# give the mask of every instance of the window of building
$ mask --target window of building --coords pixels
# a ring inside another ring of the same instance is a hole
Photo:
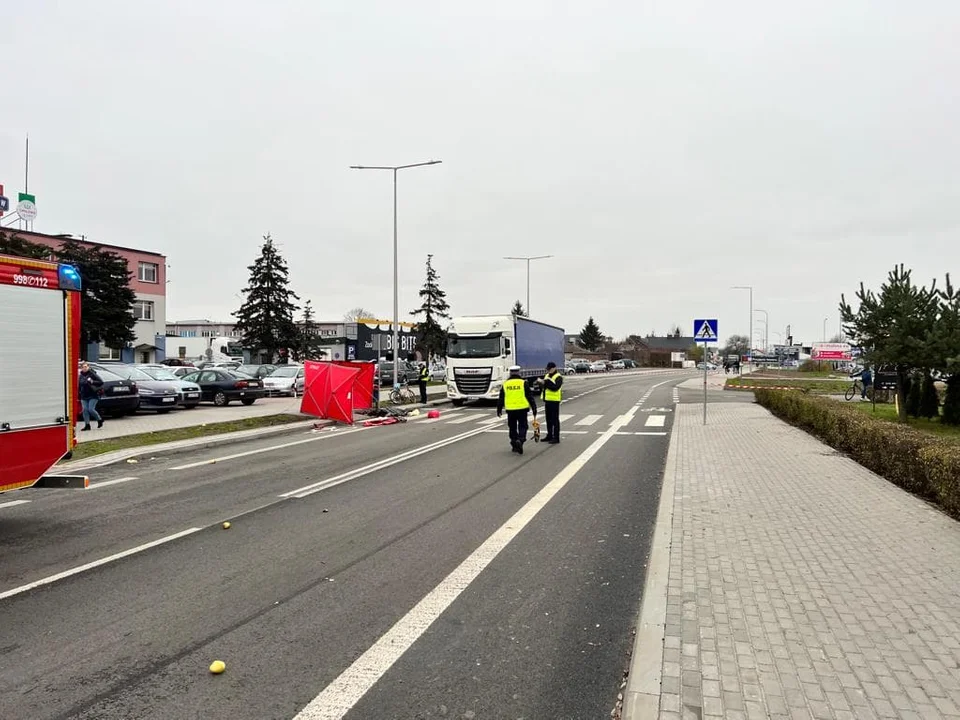
[[[151,301],[145,301],[139,300],[134,302],[133,307],[133,315],[138,320],[152,321],[154,318],[154,303]]]
[[[210,330],[202,330],[201,333],[201,337],[209,338],[210,337],[214,337],[216,336],[214,332]]]
[[[138,269],[138,278],[141,282],[152,283],[158,283],[158,265],[154,263],[143,262],[139,262]]]
[[[121,360],[121,351],[118,349],[101,346],[99,349],[99,359],[106,361],[117,361]]]

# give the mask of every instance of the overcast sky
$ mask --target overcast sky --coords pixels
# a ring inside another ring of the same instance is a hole
[[[721,336],[747,332],[747,293],[730,285],[754,285],[754,306],[769,311],[771,343],[791,323],[795,340],[809,342],[837,332],[839,293],[854,293],[861,279],[877,287],[895,262],[905,262],[922,280],[960,268],[960,3],[955,1],[633,2],[490,1],[482,3],[397,0],[88,2],[30,1],[5,5],[0,48],[7,80],[0,122],[0,180],[9,196],[22,189],[24,133],[31,134],[31,191],[37,195],[38,232],[83,234],[96,241],[158,251],[169,257],[168,319],[229,319],[264,233],[271,232],[291,265],[292,287],[328,320],[359,304],[386,318],[392,314],[392,211],[390,174],[349,170],[350,164],[401,164],[440,158],[442,165],[405,171],[400,178],[400,307],[403,316],[416,305],[427,253],[431,253],[455,315],[504,312],[525,295],[525,267],[501,256],[554,254],[532,266],[532,315],[576,333],[591,313],[607,335],[662,333],[675,323],[688,331],[695,317],[719,317]]]

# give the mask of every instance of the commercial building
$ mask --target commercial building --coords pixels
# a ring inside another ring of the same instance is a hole
[[[90,343],[87,347],[86,357],[91,360],[120,360],[126,362],[158,362],[165,358],[166,272],[166,257],[160,253],[89,241],[68,235],[54,235],[18,230],[15,234],[27,241],[56,249],[60,248],[66,240],[71,240],[83,247],[99,249],[112,252],[125,259],[131,275],[130,286],[136,296],[132,312],[137,321],[134,329],[136,336],[134,341],[121,348],[113,348],[97,343]]]

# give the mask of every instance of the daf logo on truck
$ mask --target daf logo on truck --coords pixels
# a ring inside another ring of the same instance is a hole
[[[0,255],[0,367],[13,368],[30,367],[32,376],[31,391],[27,394],[15,383],[0,383],[0,492],[29,487],[87,487],[88,479],[81,475],[53,475],[48,472],[59,460],[71,453],[76,443],[74,435],[75,415],[78,402],[78,367],[79,363],[81,276],[75,268],[68,265]]]

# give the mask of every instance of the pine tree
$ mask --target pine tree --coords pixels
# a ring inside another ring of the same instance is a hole
[[[527,315],[522,304],[518,298],[515,303],[511,312],[513,315],[518,316],[524,317]]]
[[[933,366],[946,376],[947,389],[945,394],[941,422],[948,425],[960,425],[960,288],[955,288],[947,273],[944,289],[940,291],[940,313],[932,336],[931,351],[933,358]]]
[[[921,381],[919,375],[912,373],[907,376],[905,383],[906,405],[906,412],[909,417],[918,417],[920,413],[921,401]]]
[[[299,325],[299,341],[296,348],[295,355],[298,361],[317,359],[319,354],[321,342],[311,300],[306,300],[302,309],[302,315]]]
[[[22,257],[40,260],[48,260],[54,252],[49,247],[27,240],[12,232],[6,232],[0,231],[0,254]]]
[[[920,400],[918,404],[918,416],[927,419],[939,417],[939,397],[936,388],[934,379],[928,370],[923,376],[920,393]]]
[[[449,305],[446,300],[446,293],[439,286],[439,276],[432,266],[432,254],[428,254],[426,264],[426,278],[423,286],[419,293],[422,303],[419,309],[411,312],[411,316],[422,317],[417,322],[416,327],[419,347],[427,357],[444,354],[446,345],[446,333],[439,320],[449,318]]]
[[[288,266],[276,247],[269,233],[264,236],[260,255],[249,268],[250,279],[244,291],[245,297],[243,304],[234,314],[237,319],[235,330],[239,332],[245,347],[263,354],[270,360],[279,355],[280,349],[297,348],[301,337],[293,317],[297,307],[294,301],[300,298],[289,289]]]
[[[591,352],[595,352],[604,344],[604,337],[593,317],[591,316],[586,324],[581,331],[579,337],[581,346],[585,349]]]
[[[136,339],[135,327],[137,321],[133,314],[133,307],[137,297],[130,286],[132,274],[125,259],[116,253],[94,246],[88,247],[72,239],[68,239],[53,253],[59,262],[74,265],[80,273],[83,291],[81,298],[81,356],[86,357],[87,344],[100,343],[117,350]]]

